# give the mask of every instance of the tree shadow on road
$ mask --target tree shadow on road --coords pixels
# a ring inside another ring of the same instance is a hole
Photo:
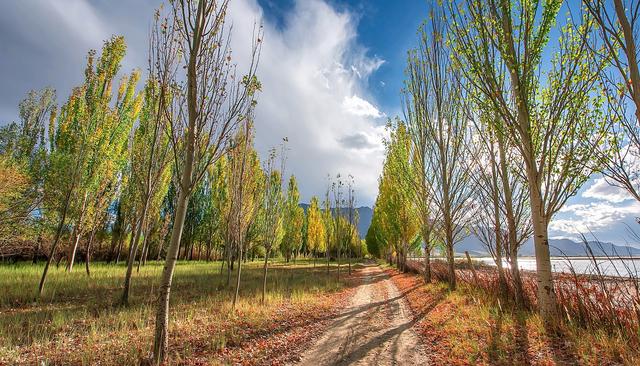
[[[381,346],[388,341],[395,338],[392,354],[391,358],[395,361],[399,359],[399,348],[397,344],[400,335],[413,327],[432,311],[440,302],[442,299],[441,297],[436,299],[419,313],[414,316],[410,321],[401,324],[371,339],[364,344],[343,356],[338,364],[350,364],[358,361],[362,359],[371,351]],[[382,302],[371,304],[375,306],[390,305],[402,301],[407,294],[420,286],[414,286],[400,295]]]

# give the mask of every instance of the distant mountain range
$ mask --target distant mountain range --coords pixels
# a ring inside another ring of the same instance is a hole
[[[587,251],[583,243],[574,241],[570,239],[549,239],[551,256],[560,256],[579,257],[588,255]],[[640,256],[640,248],[629,246],[618,245],[611,243],[599,243],[595,241],[588,242],[595,256]],[[490,256],[489,252],[479,239],[475,235],[471,234],[465,238],[455,246],[456,253],[463,255],[465,251],[469,252],[470,256]],[[361,238],[365,238],[368,229],[371,223],[373,211],[370,207],[362,206],[356,209],[359,214],[358,230]],[[519,256],[535,256],[535,252],[533,238],[529,238],[521,247],[519,251]],[[309,206],[306,202],[299,204],[306,212]]]
[[[360,206],[362,207],[355,208],[359,215],[358,228],[360,238],[365,238],[368,229],[371,223],[372,218],[373,214],[373,210],[369,207],[365,206]],[[299,206],[303,208],[306,215],[307,209],[308,211],[309,204],[305,203],[300,203]]]
[[[549,242],[551,256],[564,256],[575,257],[588,256],[586,248],[582,242],[578,242],[568,239],[550,239]],[[628,246],[623,246],[610,243],[600,243],[593,241],[589,241],[588,243],[595,256],[640,256],[640,248]],[[475,235],[470,235],[455,246],[455,252],[460,253],[469,252],[470,256],[489,256],[487,249]],[[535,252],[533,238],[529,238],[522,246],[519,251],[519,256],[535,256]]]

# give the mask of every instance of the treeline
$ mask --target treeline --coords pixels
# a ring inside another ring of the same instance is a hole
[[[261,86],[256,74],[263,34],[261,26],[256,26],[244,76],[237,75],[230,47],[231,28],[226,22],[229,1],[173,1],[156,12],[149,40],[149,61],[145,81],[137,70],[116,80],[127,48],[123,37],[114,37],[105,42],[101,52],[89,51],[82,84],[72,90],[68,99],[58,107],[53,89],[30,92],[19,106],[20,121],[0,128],[0,255],[6,259],[47,260],[36,296],[46,291],[46,280],[50,265],[64,263],[68,272],[81,260],[89,277],[91,260],[127,263],[121,303],[128,305],[134,270],[150,260],[166,260],[159,288],[153,355],[154,363],[162,363],[167,354],[170,287],[177,260],[222,260],[227,269],[227,286],[235,267],[236,276],[234,306],[240,290],[242,262],[264,258],[262,299],[264,303],[270,257],[283,256],[287,262],[302,255],[326,260],[328,272],[331,258],[338,258],[338,279],[341,260],[348,259],[350,273],[352,258],[365,256],[366,249],[358,236],[353,177],[345,180],[339,175],[330,181],[322,205],[317,197],[313,197],[307,214],[300,206],[300,196],[295,175],[285,179],[286,139],[262,161],[254,148],[254,114]]]
[[[389,122],[386,156],[371,226],[366,236],[370,253],[394,261],[405,270],[408,253],[424,253],[425,280],[431,282],[430,257],[435,246],[447,257],[449,288],[456,289],[454,250],[456,243],[472,233],[482,241],[495,259],[501,291],[523,306],[523,287],[517,261],[518,248],[533,234],[537,268],[537,306],[545,323],[552,328],[559,322],[559,312],[549,253],[548,229],[550,220],[595,172],[601,173],[614,185],[625,189],[638,200],[638,129],[640,114],[640,79],[637,56],[638,2],[584,0],[580,3],[545,1],[464,0],[433,5],[428,20],[420,27],[418,47],[409,51],[403,94],[404,117]],[[564,10],[572,14],[561,24],[556,23]]]

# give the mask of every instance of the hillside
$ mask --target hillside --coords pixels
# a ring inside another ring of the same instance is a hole
[[[579,257],[588,255],[586,248],[583,243],[574,241],[569,239],[550,239],[550,250],[551,256],[562,256]],[[589,245],[595,256],[640,256],[640,249],[635,247],[617,245],[610,243],[599,243],[595,241],[590,241]],[[486,248],[475,235],[470,235],[456,245],[456,252],[459,253],[469,252],[471,256],[488,256],[489,254]],[[520,249],[519,256],[534,256],[535,254],[533,239],[529,238]]]

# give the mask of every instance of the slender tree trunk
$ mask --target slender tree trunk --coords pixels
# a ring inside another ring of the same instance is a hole
[[[498,179],[497,164],[493,148],[493,134],[490,134],[491,144],[491,149],[490,153],[491,157],[491,169],[492,201],[494,212],[493,214],[494,218],[495,252],[495,260],[499,278],[499,284],[500,296],[507,296],[507,284],[502,262],[503,256],[503,242],[502,229],[500,203],[498,183],[499,177]]]
[[[327,248],[325,252],[326,260],[326,271],[327,275],[329,274],[330,266],[330,255],[328,247],[329,249],[329,245],[327,242]]]
[[[351,248],[349,248],[348,263],[348,273],[350,277],[351,275]]]
[[[263,269],[263,278],[262,295],[261,304],[265,304],[266,287],[267,281],[268,262],[270,253],[270,249],[268,249],[267,251],[266,249],[265,259]]]
[[[142,250],[138,259],[137,268],[136,272],[138,272],[139,274],[140,267],[146,252],[148,244],[147,236],[148,230],[148,228],[144,228],[143,233],[143,241]]]
[[[514,246],[511,248],[510,259],[512,278],[514,289],[514,294],[516,305],[520,307],[524,307],[524,294],[522,281],[518,264],[518,257],[517,248],[518,247]]]
[[[69,207],[70,203],[71,190],[69,190],[59,223],[57,228],[55,237],[51,247],[50,252],[45,265],[38,289],[38,293],[37,298],[41,297],[46,279],[51,262],[53,260],[58,243],[59,243]]]
[[[502,133],[498,130],[497,135],[498,147],[500,159],[501,180],[503,192],[505,200],[505,212],[507,221],[508,241],[508,250],[504,251],[510,253],[512,278],[514,289],[514,294],[516,305],[520,307],[524,306],[522,284],[519,269],[517,263],[518,248],[517,237],[517,228],[513,206],[513,196],[511,187],[509,183],[507,161]]]
[[[147,213],[149,200],[147,194],[144,204],[141,215],[139,219],[135,229],[135,233],[132,238],[132,242],[130,246],[129,255],[127,259],[127,269],[124,282],[124,288],[121,301],[123,305],[129,305],[129,300],[130,290],[132,271],[133,273],[133,267],[138,247],[139,240],[142,232],[145,219]]]
[[[239,290],[241,277],[241,271],[242,265],[241,267],[243,255],[242,245],[238,245],[238,269],[236,282],[236,286],[233,299],[232,305],[232,309],[236,309],[235,308],[239,294]]]
[[[340,281],[340,273],[341,255],[341,251],[339,246],[338,245],[337,252],[337,280]]]
[[[72,243],[71,250],[69,254],[69,261],[67,265],[67,272],[71,272],[73,269],[77,249],[81,235],[80,227],[86,211],[86,205],[89,193],[85,192],[82,205],[80,216],[74,228],[72,238],[73,242]]]
[[[431,277],[430,258],[430,231],[426,229],[423,229],[423,239],[425,243],[424,262],[424,268],[425,266],[424,275],[424,279],[427,284],[432,282],[431,281]]]
[[[94,228],[91,233],[89,240],[86,247],[85,260],[85,267],[87,275],[88,276],[90,277],[91,273],[90,272],[90,256],[92,245],[95,235],[97,228]]]
[[[446,251],[448,264],[449,284],[449,290],[454,291],[456,288],[455,260],[454,255],[453,239],[451,229],[449,224],[446,229]]]
[[[122,247],[124,243],[124,238],[123,236],[119,238],[117,253],[115,260],[115,264],[117,265],[119,263],[121,255],[122,249]]]
[[[142,265],[145,266],[147,261],[147,257],[150,250],[150,244],[145,239],[145,245],[144,247],[142,261]]]
[[[108,257],[107,264],[110,264],[114,259],[116,247],[119,241],[119,235],[114,232],[112,232],[111,244]]]
[[[156,321],[154,337],[153,359],[155,364],[159,365],[164,362],[167,353],[168,345],[169,307],[170,293],[173,275],[177,261],[177,257],[189,199],[189,194],[188,190],[191,184],[191,178],[193,159],[192,152],[188,155],[187,162],[185,165],[182,180],[182,188],[179,193],[170,244],[167,250],[166,260],[162,275],[158,304],[156,315]]]
[[[157,256],[157,261],[160,261],[161,257],[161,255],[164,244],[165,239],[163,238],[162,237],[159,241],[158,246],[159,244]]]
[[[631,96],[636,107],[635,113],[637,121],[640,121],[640,73],[637,60],[636,43],[634,37],[634,30],[629,21],[625,13],[625,6],[622,0],[614,0],[615,11],[622,30],[624,40],[625,56],[627,57],[627,61],[630,77],[629,81],[632,85],[631,92]]]

